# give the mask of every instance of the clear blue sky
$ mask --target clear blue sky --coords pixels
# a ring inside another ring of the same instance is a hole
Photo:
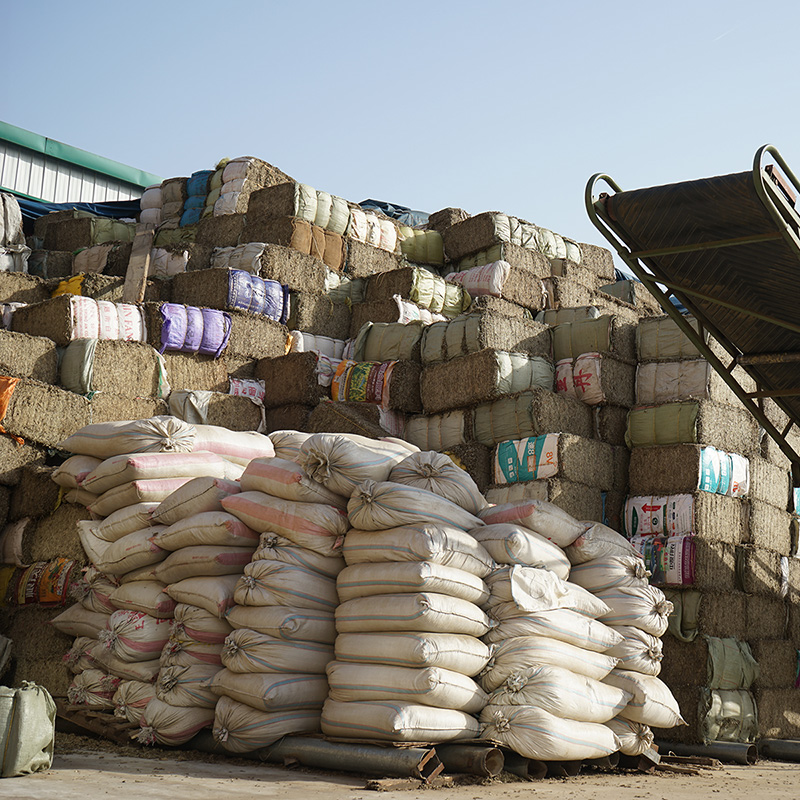
[[[204,2],[9,2],[2,9],[4,78],[0,86],[0,120],[168,178],[211,167],[222,156],[255,155],[277,165],[297,179],[357,202],[372,196],[430,212],[452,204],[470,211],[503,210],[581,241],[603,243],[583,209],[583,188],[592,172],[607,171],[626,189],[749,169],[754,151],[766,141],[777,145],[790,164],[800,171],[798,84],[794,42],[800,28],[800,3],[723,1],[489,2],[439,0],[396,2]]]

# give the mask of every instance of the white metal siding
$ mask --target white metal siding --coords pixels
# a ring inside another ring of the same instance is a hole
[[[4,141],[0,141],[0,187],[13,190],[49,202],[100,202],[135,199],[141,196],[143,189],[108,176],[46,156]]]

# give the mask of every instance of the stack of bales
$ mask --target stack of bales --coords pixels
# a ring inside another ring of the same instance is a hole
[[[465,532],[481,522],[475,515],[486,503],[472,479],[441,453],[421,452],[384,462],[383,476],[373,469],[378,480],[367,479],[354,489],[347,508],[353,530],[347,534],[345,555],[348,565],[337,577],[340,604],[336,611],[336,660],[327,667],[331,694],[322,711],[322,729],[327,735],[348,738],[371,738],[395,741],[440,741],[475,738],[480,728],[476,716],[486,703],[486,695],[472,678],[486,663],[488,652],[477,639],[489,630],[489,620],[480,608],[489,595],[482,578],[492,566],[487,552]],[[316,436],[304,448],[313,450]]]
[[[219,196],[219,191],[222,185],[222,170],[201,170],[191,174],[186,183],[186,194],[180,219],[179,226],[184,227],[197,224],[203,216],[209,216],[213,214],[214,203]]]
[[[141,210],[139,218],[140,223],[158,226],[162,223],[163,203],[163,196],[161,184],[146,187],[140,199],[140,206]]]
[[[26,245],[22,225],[22,217],[18,202],[13,195],[0,192],[0,271],[4,271],[24,273],[28,271],[28,261],[31,251]]]

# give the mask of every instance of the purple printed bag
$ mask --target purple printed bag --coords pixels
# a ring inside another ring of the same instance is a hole
[[[167,350],[178,350],[182,348],[186,338],[187,326],[187,311],[185,305],[172,303],[162,303],[160,310],[162,321],[160,354]]]
[[[230,337],[232,321],[230,315],[225,312],[214,309],[202,309],[203,323],[203,336],[198,352],[205,355],[211,355],[218,358],[226,347]]]

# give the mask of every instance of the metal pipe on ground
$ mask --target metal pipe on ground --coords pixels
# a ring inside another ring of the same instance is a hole
[[[582,761],[551,761],[546,763],[547,773],[547,777],[574,777],[580,774],[582,767]]]
[[[755,745],[744,743],[732,742],[712,741],[705,745],[696,745],[656,741],[659,751],[663,754],[671,753],[684,756],[702,756],[715,758],[721,761],[746,765],[751,765],[756,763],[758,759],[758,752]]]
[[[800,740],[791,740],[766,738],[760,740],[758,744],[758,751],[760,756],[771,759],[778,760],[792,761],[796,762],[800,761]]]
[[[510,773],[529,780],[539,780],[545,778],[547,774],[547,767],[545,763],[532,759],[527,758],[512,751],[504,751],[504,770]]]
[[[505,761],[503,753],[499,748],[486,746],[474,746],[462,744],[443,744],[436,746],[435,751],[444,766],[445,771],[491,777],[495,777],[503,771]]]
[[[584,766],[607,770],[618,768],[617,767],[620,761],[620,752],[615,752],[606,756],[593,759],[588,759],[583,761]]]
[[[407,748],[327,741],[310,737],[287,737],[267,747],[245,753],[229,753],[221,749],[209,734],[196,736],[191,743],[191,747],[205,753],[224,754],[233,757],[280,764],[294,761],[304,766],[321,769],[369,774],[384,777],[412,777],[428,782],[441,773],[444,767],[433,748],[411,747]]]

